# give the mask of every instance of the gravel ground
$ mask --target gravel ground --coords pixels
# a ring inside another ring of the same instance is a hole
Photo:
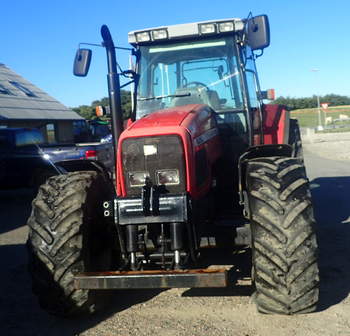
[[[350,226],[350,209],[349,205],[350,193],[350,133],[315,135],[304,133],[305,160],[309,175],[315,207],[315,216],[318,223],[318,238],[320,249],[320,270],[321,276],[320,307],[316,313],[296,316],[275,316],[258,314],[250,297],[251,293],[250,280],[245,278],[236,286],[226,289],[196,289],[140,290],[115,292],[111,295],[112,305],[107,310],[92,317],[73,320],[65,320],[48,315],[40,309],[35,298],[31,293],[30,281],[26,268],[26,258],[25,243],[27,232],[25,221],[29,214],[32,194],[29,190],[0,191],[0,335],[22,336],[27,335],[109,335],[127,336],[136,335],[192,336],[197,335],[283,336],[334,335],[350,335]],[[242,258],[249,258],[248,253],[243,253]]]
[[[303,131],[303,142],[306,147],[310,152],[315,153],[319,156],[329,159],[336,160],[350,160],[350,133],[323,133],[325,134],[316,133],[312,130],[308,129]]]

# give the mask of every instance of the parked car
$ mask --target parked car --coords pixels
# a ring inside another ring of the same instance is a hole
[[[73,125],[74,125],[74,137],[75,143],[94,142],[101,142],[101,140],[109,136],[111,137],[111,131],[110,122],[98,119],[93,120],[83,120],[75,121]]]
[[[38,129],[15,128],[5,128],[0,130],[0,188],[9,188],[35,186],[40,185],[50,176],[62,173],[66,171],[73,170],[78,165],[86,170],[91,169],[103,169],[107,172],[112,173],[114,164],[113,147],[111,143],[98,143],[94,142],[90,143],[70,144],[46,144],[42,134]],[[83,163],[88,159],[90,163]],[[90,165],[93,160],[94,165]]]

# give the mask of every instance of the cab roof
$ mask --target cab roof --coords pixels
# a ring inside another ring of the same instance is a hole
[[[167,26],[163,26],[132,31],[128,35],[128,40],[130,44],[135,45],[149,44],[163,42],[171,40],[177,40],[191,38],[198,36],[202,37],[207,36],[219,36],[243,30],[244,28],[244,20],[237,18],[227,18],[229,19],[224,19],[205,21]]]

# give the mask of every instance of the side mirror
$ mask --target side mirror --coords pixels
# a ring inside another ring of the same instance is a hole
[[[270,32],[269,23],[267,15],[261,15],[252,18],[248,20],[247,27],[247,33],[248,45],[254,50],[263,49],[269,46],[270,42]]]
[[[75,59],[74,61],[73,72],[75,76],[79,76],[82,77],[86,76],[89,70],[91,59],[92,51],[89,49],[78,49],[76,53]]]

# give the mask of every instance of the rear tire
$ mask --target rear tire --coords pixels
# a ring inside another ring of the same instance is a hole
[[[247,185],[252,235],[252,257],[255,288],[256,286],[255,300],[258,310],[263,313],[292,314],[314,312],[318,301],[319,288],[318,290],[319,279],[317,260],[317,247],[311,197],[304,167],[300,160],[294,158],[276,157],[270,158],[266,157],[249,160],[247,167]]]
[[[37,197],[33,200],[31,216],[28,221],[29,235],[27,243],[29,258],[29,268],[32,278],[33,292],[37,295],[42,308],[55,315],[67,316],[95,311],[98,306],[96,291],[74,289],[73,274],[90,271],[110,270],[112,242],[112,230],[103,219],[102,201],[111,199],[111,187],[101,174],[89,171],[84,172],[75,172],[49,178],[45,184],[40,187]]]
[[[288,145],[289,143],[292,147],[292,157],[297,158],[298,158],[303,161],[303,151],[302,142],[298,120],[294,119],[290,119],[289,124],[290,125],[289,138]]]

